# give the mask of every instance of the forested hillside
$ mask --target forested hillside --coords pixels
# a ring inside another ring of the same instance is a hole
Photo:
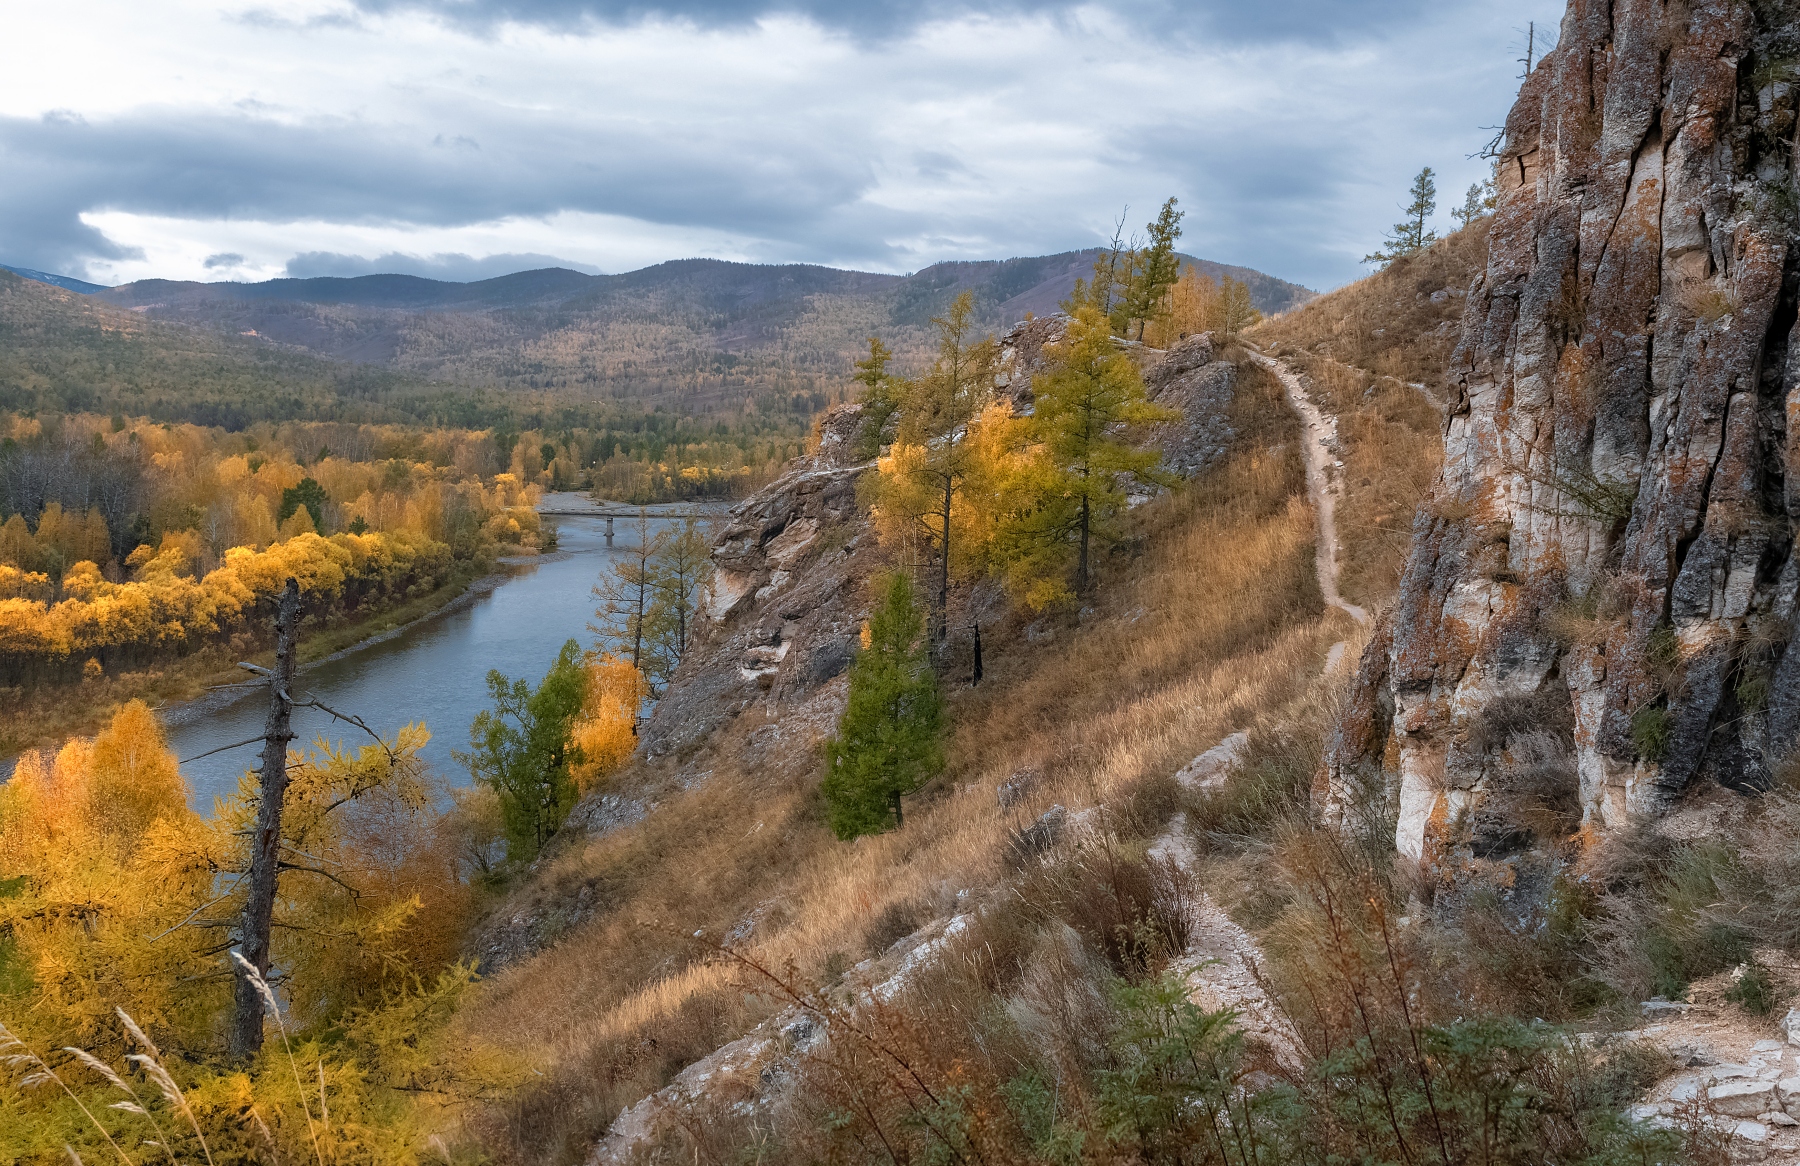
[[[402,276],[276,280],[260,284],[203,284],[148,280],[100,292],[95,298],[165,321],[178,321],[342,361],[361,363],[436,382],[550,393],[644,408],[659,406],[688,415],[805,415],[830,403],[872,333],[886,336],[901,368],[920,364],[929,349],[928,324],[963,290],[975,293],[978,319],[989,328],[1003,328],[1030,314],[1050,313],[1091,270],[1099,251],[1079,251],[1044,257],[940,264],[906,277],[801,265],[773,266],[684,259],[617,276],[590,276],[554,268],[461,285]],[[1261,273],[1181,256],[1178,261],[1216,279],[1227,275],[1249,287],[1255,307],[1268,314],[1300,303],[1312,293]]]
[[[575,393],[438,378],[370,363],[321,357],[293,344],[271,343],[259,335],[153,318],[151,313],[124,309],[0,269],[0,409],[47,413],[94,411],[241,430],[253,424],[308,420],[489,428],[513,432],[540,428],[612,430],[644,437],[658,448],[730,435],[734,438],[796,437],[824,398],[806,395],[738,401],[728,417],[703,419]]]

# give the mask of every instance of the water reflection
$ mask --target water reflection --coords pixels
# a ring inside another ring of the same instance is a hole
[[[394,638],[304,671],[301,692],[346,713],[360,716],[384,735],[410,720],[425,720],[433,735],[422,756],[455,784],[466,783],[468,776],[450,752],[467,748],[468,725],[487,703],[485,677],[490,668],[536,683],[571,636],[587,647],[593,638],[586,629],[594,604],[590,591],[601,570],[636,544],[634,522],[618,521],[614,548],[607,548],[603,518],[557,517],[558,555],[512,567],[510,578],[466,607],[426,620]],[[257,691],[228,705],[185,717],[177,712],[166,728],[177,757],[188,758],[260,734],[267,712],[266,695]],[[188,762],[182,766],[196,809],[210,813],[214,798],[232,791],[244,769],[253,765],[260,746],[252,745]],[[354,746],[367,736],[315,709],[298,709],[293,723],[302,743],[320,736]],[[655,530],[688,507],[650,507]]]

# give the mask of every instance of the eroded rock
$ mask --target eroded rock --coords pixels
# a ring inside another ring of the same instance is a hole
[[[1800,254],[1778,188],[1794,180],[1795,91],[1756,93],[1748,80],[1800,31],[1794,8],[1703,0],[1681,6],[1572,0],[1559,47],[1526,81],[1506,127],[1488,262],[1467,292],[1460,343],[1452,360],[1443,472],[1414,523],[1412,550],[1396,604],[1370,648],[1325,772],[1333,801],[1350,795],[1352,777],[1381,761],[1391,736],[1399,756],[1402,851],[1425,861],[1462,846],[1512,741],[1489,739],[1485,756],[1468,748],[1497,702],[1557,693],[1566,703],[1581,822],[1606,829],[1634,814],[1662,814],[1697,781],[1760,789],[1800,732],[1800,652],[1791,650],[1800,570],[1793,547],[1800,478],[1800,352],[1795,310]]]

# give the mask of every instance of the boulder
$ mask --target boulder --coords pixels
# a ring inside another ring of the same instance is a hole
[[[1732,1117],[1751,1118],[1780,1106],[1774,1082],[1751,1079],[1729,1081],[1712,1087],[1706,1091],[1706,1102],[1713,1111]]]

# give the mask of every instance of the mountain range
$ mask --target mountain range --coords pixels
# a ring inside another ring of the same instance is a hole
[[[597,276],[553,267],[464,284],[399,275],[209,283],[149,279],[110,288],[17,268],[18,274],[76,292],[93,308],[121,309],[138,319],[229,338],[233,349],[249,345],[384,371],[412,381],[506,391],[536,391],[587,402],[705,415],[744,410],[808,414],[840,389],[870,336],[880,335],[894,350],[901,370],[929,360],[932,320],[964,289],[975,292],[984,325],[1001,329],[1029,314],[1054,311],[1080,277],[1091,273],[1097,250],[997,261],[941,263],[909,275],[867,273],[810,265],[760,265],[701,259],[672,261],[625,274]],[[1184,256],[1200,273],[1244,281],[1260,311],[1277,313],[1312,298],[1312,291],[1260,272]]]

